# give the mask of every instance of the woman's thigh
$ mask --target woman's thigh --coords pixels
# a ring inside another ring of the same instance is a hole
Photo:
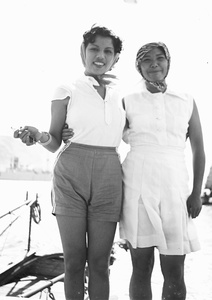
[[[112,246],[114,241],[114,239],[117,223],[115,222],[98,221],[92,220],[88,220],[88,259],[89,263],[93,263],[95,264],[100,263],[107,264],[111,251]]]
[[[85,259],[86,251],[86,240],[87,222],[85,218],[80,218],[60,215],[56,215],[56,217],[59,229],[61,239],[63,248],[64,254],[65,259],[74,260],[77,258],[84,260]]]

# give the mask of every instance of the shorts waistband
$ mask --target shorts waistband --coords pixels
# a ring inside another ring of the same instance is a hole
[[[77,143],[73,143],[73,141],[70,145],[70,147],[85,149],[86,151],[86,149],[89,150],[96,150],[104,152],[107,151],[116,152],[117,148],[116,150],[116,147],[114,147],[100,146],[90,145]]]

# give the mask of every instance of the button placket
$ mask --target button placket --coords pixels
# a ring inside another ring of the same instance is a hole
[[[106,92],[106,96],[104,100],[104,113],[105,121],[107,125],[110,125],[112,121],[111,110],[110,104],[108,100],[109,100],[109,97],[107,91]]]
[[[156,130],[159,132],[161,132],[164,128],[164,122],[165,118],[164,111],[164,102],[163,97],[158,97],[155,101],[154,110],[154,114],[156,126]]]

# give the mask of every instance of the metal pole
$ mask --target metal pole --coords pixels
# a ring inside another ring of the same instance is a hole
[[[37,288],[32,291],[21,294],[19,297],[23,298],[27,298],[32,296],[41,291],[51,286],[59,281],[62,281],[64,278],[65,274],[64,273],[56,277],[51,280],[49,280],[40,287]]]

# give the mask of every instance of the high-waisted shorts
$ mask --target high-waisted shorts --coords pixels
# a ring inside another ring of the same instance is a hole
[[[59,154],[54,167],[53,176],[52,202],[54,215],[62,215],[92,219],[98,221],[110,221],[115,222],[119,221],[120,217],[122,202],[122,173],[120,159],[115,147],[106,147],[94,146],[72,143],[65,146]]]

